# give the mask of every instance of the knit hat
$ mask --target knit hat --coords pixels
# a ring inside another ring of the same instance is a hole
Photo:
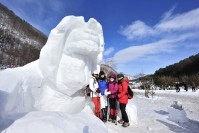
[[[98,71],[96,70],[92,72],[94,73],[92,74],[98,74]]]
[[[104,71],[100,71],[99,75],[105,75],[105,72]]]
[[[117,77],[118,79],[122,77],[124,77],[124,75],[120,73],[120,74],[117,75]]]
[[[111,74],[109,77],[109,78],[113,78],[116,79],[116,75],[115,74]]]

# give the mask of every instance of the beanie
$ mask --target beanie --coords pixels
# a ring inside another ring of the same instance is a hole
[[[105,72],[104,71],[100,71],[99,75],[105,75]]]
[[[98,72],[99,71],[95,70],[94,69],[93,74],[98,74]]]
[[[124,75],[120,73],[120,74],[117,75],[117,79],[118,78],[124,77]]]
[[[113,78],[116,79],[116,76],[113,72],[109,77],[109,78]]]

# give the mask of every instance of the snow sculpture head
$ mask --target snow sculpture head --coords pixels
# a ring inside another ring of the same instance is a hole
[[[91,72],[94,70],[99,69],[99,64],[102,59],[102,53],[104,49],[104,42],[102,28],[100,24],[96,20],[92,18],[87,22],[85,22],[83,17],[68,16],[63,18],[61,22],[52,30],[49,36],[48,40],[46,44],[42,49],[40,54],[39,63],[39,69],[43,76],[43,80],[41,88],[42,92],[40,98],[37,103],[37,108],[42,110],[56,110],[67,111],[72,112],[66,109],[67,104],[70,105],[69,102],[74,102],[74,105],[68,106],[68,109],[75,105],[75,102],[80,103],[76,106],[81,106],[83,101],[78,92],[83,86],[89,82]],[[53,104],[60,107],[58,109],[54,109]],[[74,109],[73,112],[75,112],[79,109]]]

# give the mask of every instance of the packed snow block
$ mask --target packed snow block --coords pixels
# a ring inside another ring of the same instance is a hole
[[[7,92],[7,100],[4,107],[3,111],[6,112],[20,113],[21,112],[28,112],[36,109],[34,107],[35,99],[40,95],[40,91],[39,89],[42,78],[37,66],[37,61],[34,61],[22,67],[20,67],[8,69],[5,70],[0,72],[0,90]],[[1,77],[3,80],[4,84],[1,83]]]
[[[186,117],[186,113],[184,109],[183,109],[181,104],[180,103],[179,105],[177,101],[173,101],[175,102],[169,107],[168,108],[169,116],[168,114],[168,119],[175,122],[180,123],[188,122],[188,118]]]
[[[130,125],[137,125],[138,121],[137,112],[137,107],[133,104],[127,104],[126,109],[126,110],[129,120]],[[118,119],[121,119],[121,112],[119,108],[119,103],[118,105]]]
[[[38,111],[34,111],[36,112],[31,112],[29,113],[25,116],[20,119],[16,120],[12,125],[0,133],[108,133],[107,128],[103,122],[93,115],[86,113],[79,113],[75,115],[61,112],[52,112]]]
[[[126,110],[128,115],[130,124],[133,125],[137,125],[137,107],[135,105],[131,104],[127,104]]]
[[[94,105],[92,101],[92,98],[90,97],[86,97],[86,103],[84,109],[81,111],[87,113],[95,115],[94,114]]]

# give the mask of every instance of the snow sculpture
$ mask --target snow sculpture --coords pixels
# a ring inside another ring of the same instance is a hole
[[[83,17],[68,16],[63,18],[59,24],[52,30],[50,34],[46,44],[41,50],[40,57],[37,61],[30,63],[23,67],[14,69],[9,69],[2,72],[0,74],[4,75],[6,74],[8,78],[1,78],[0,87],[9,93],[7,105],[4,105],[4,112],[29,112],[34,110],[67,112],[70,113],[75,113],[79,112],[84,108],[85,102],[85,97],[81,92],[81,88],[88,83],[92,71],[99,69],[99,64],[102,59],[102,55],[104,48],[104,42],[102,28],[100,24],[96,20],[92,18],[87,22],[85,22]],[[14,86],[7,83],[11,80],[15,82]]]
[[[169,107],[168,108],[169,116],[168,114],[168,119],[172,121],[174,121],[178,123],[183,123],[188,121],[188,118],[186,117],[186,113],[184,109],[183,109],[181,104],[178,104],[178,101],[174,101],[172,105]]]
[[[81,110],[84,106],[84,97],[78,94],[78,90],[88,83],[90,78],[91,72],[99,68],[99,64],[102,59],[102,53],[104,49],[104,41],[103,37],[102,28],[100,24],[95,20],[91,18],[86,24],[83,17],[79,17],[69,16],[71,17],[66,17],[52,30],[48,40],[46,44],[42,49],[40,55],[39,63],[39,67],[43,76],[45,80],[42,84],[42,91],[41,102],[36,106],[42,110],[55,110],[52,102],[55,106],[60,105],[59,110],[63,111],[72,112],[76,112]],[[80,109],[74,108],[76,109],[71,108],[71,101],[76,106]],[[56,95],[59,95],[58,99]],[[70,107],[70,110],[67,108]]]

